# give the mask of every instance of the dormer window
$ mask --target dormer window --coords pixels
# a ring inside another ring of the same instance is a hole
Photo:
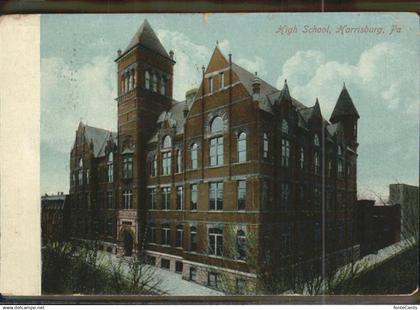
[[[208,79],[208,90],[210,94],[213,93],[213,79],[214,78],[210,77]]]
[[[319,137],[316,133],[314,136],[314,145],[316,146],[320,146],[320,142]]]
[[[149,71],[145,71],[145,87],[146,89],[150,89],[150,75]]]
[[[224,72],[221,72],[219,75],[220,85],[220,89],[224,88],[225,84],[224,77]]]
[[[287,121],[283,119],[282,122],[282,132],[286,134],[288,134],[289,128],[288,123]]]

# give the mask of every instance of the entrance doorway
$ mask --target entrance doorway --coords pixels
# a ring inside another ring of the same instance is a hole
[[[132,256],[133,248],[133,238],[131,234],[129,232],[125,231],[124,234],[124,256]]]

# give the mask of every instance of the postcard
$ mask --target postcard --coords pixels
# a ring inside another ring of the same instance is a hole
[[[418,192],[419,92],[418,15],[406,13],[273,13],[227,14],[180,14],[38,15],[39,43],[39,103],[34,111],[34,142],[11,162],[35,154],[34,164],[39,174],[29,181],[36,185],[36,203],[31,209],[36,215],[27,228],[41,225],[33,232],[39,237],[32,247],[35,272],[34,291],[46,295],[71,295],[172,296],[246,296],[391,295],[412,294],[418,288]],[[2,232],[2,246],[14,236]],[[15,217],[8,227],[20,227],[19,217]],[[2,204],[2,225],[8,218]],[[5,106],[17,116],[16,112],[7,101]],[[21,293],[7,289],[8,295]],[[12,262],[17,266],[22,258]]]

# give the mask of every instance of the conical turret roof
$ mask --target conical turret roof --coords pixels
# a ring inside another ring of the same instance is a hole
[[[131,40],[124,52],[125,53],[127,52],[137,45],[141,45],[167,58],[170,58],[168,54],[163,46],[152,28],[147,19],[145,19]]]
[[[319,103],[318,98],[316,98],[316,100],[315,104],[312,109],[311,117],[317,117],[322,118],[322,116]]]
[[[339,120],[340,117],[347,116],[353,116],[359,119],[359,115],[347,90],[345,83],[341,92],[337,100],[337,102],[330,118],[330,122],[335,122]]]
[[[280,98],[280,102],[283,101],[290,101],[292,100],[290,94],[289,88],[288,87],[287,80],[285,80],[283,88],[281,92]]]

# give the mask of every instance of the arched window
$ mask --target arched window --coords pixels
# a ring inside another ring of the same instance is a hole
[[[167,94],[166,93],[166,81],[165,77],[161,77],[160,84],[160,93],[163,95]]]
[[[247,158],[246,157],[247,148],[246,139],[246,133],[242,132],[241,132],[238,137],[238,158],[238,162],[245,162]]]
[[[108,155],[108,160],[107,164],[108,170],[108,181],[109,183],[113,182],[113,152],[110,152]]]
[[[343,146],[339,145],[338,144],[337,151],[338,156],[342,156],[342,147]]]
[[[314,136],[314,145],[316,146],[320,146],[319,136],[316,134]]]
[[[79,160],[78,166],[79,168],[83,168],[83,160],[81,157]]]
[[[282,132],[286,134],[288,134],[289,130],[288,122],[284,119],[282,121]]]
[[[263,157],[264,159],[268,159],[269,157],[269,140],[268,135],[269,134],[265,133],[263,135]]]
[[[198,163],[198,147],[196,143],[193,143],[191,146],[191,169],[197,169]]]
[[[129,78],[128,74],[125,74],[125,92],[128,92],[129,90]]]
[[[213,119],[211,123],[211,133],[219,133],[223,131],[223,122],[222,118],[218,116]]]
[[[128,74],[128,90],[132,90],[133,86],[133,77],[130,71]]]
[[[168,135],[166,135],[163,139],[162,147],[165,148],[170,148],[172,145],[172,141],[170,136]]]
[[[236,238],[237,257],[238,260],[246,260],[246,237],[245,232],[241,229],[237,231]]]
[[[210,153],[209,155],[210,159],[210,164],[211,166],[222,165],[223,163],[224,152],[223,143],[223,136],[220,136],[210,139],[210,145],[209,149]],[[210,128],[212,134],[221,133],[223,132],[223,121],[221,117],[216,117],[212,120]]]
[[[158,76],[155,74],[153,74],[152,81],[152,88],[154,92],[157,92],[158,82]]]
[[[145,87],[146,89],[150,89],[150,75],[149,71],[145,71]]]

